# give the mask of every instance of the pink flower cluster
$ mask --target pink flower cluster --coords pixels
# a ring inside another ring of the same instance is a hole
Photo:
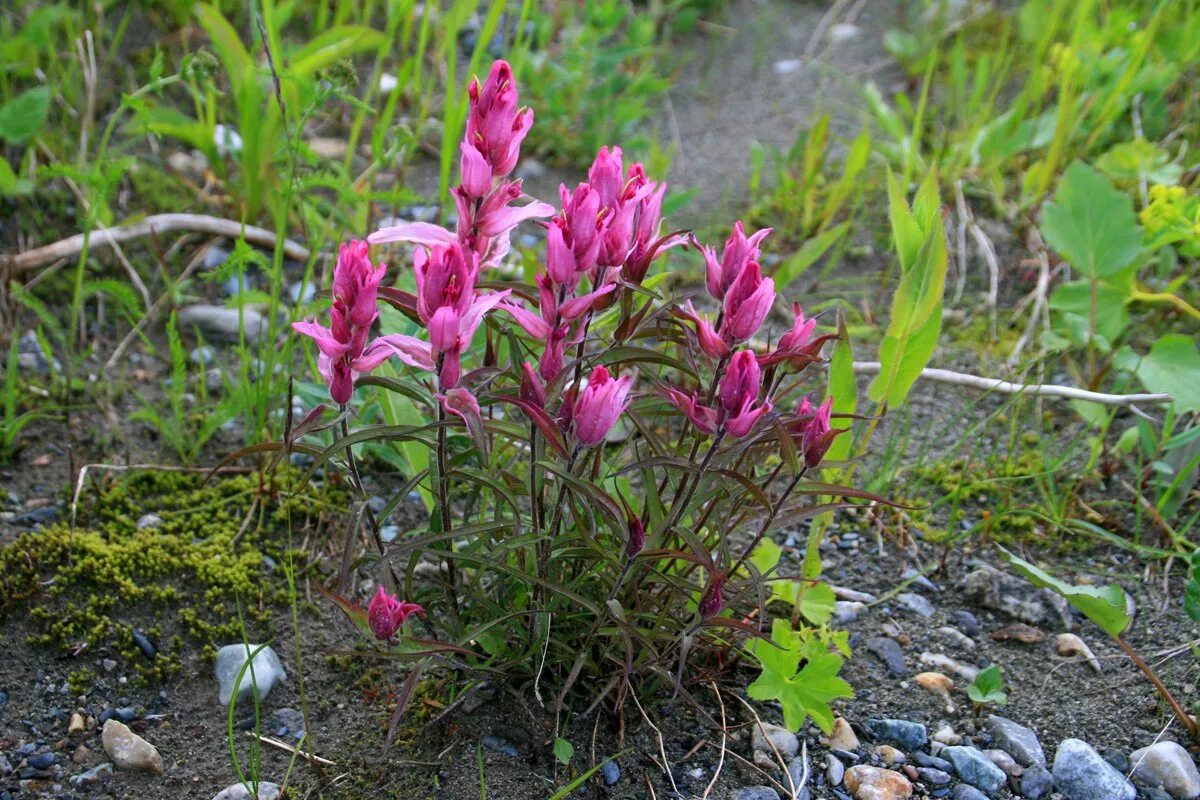
[[[661,214],[666,185],[648,180],[643,165],[635,162],[625,171],[621,149],[602,147],[589,170],[587,182],[581,183],[572,191],[560,185],[561,210],[547,223],[547,260],[545,272],[537,277],[539,300],[536,313],[515,302],[501,305],[528,334],[544,344],[538,372],[545,381],[553,381],[563,369],[566,347],[577,343],[586,331],[588,313],[609,304],[621,283],[636,285],[642,282],[652,261],[667,250],[686,241],[682,234],[661,234]],[[590,291],[578,293],[583,277],[589,278]]]
[[[391,641],[407,618],[414,613],[425,614],[424,609],[420,605],[399,600],[388,593],[381,585],[367,608],[368,625],[376,638],[382,641]]]

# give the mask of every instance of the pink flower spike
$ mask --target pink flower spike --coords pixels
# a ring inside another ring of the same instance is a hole
[[[382,264],[376,269],[370,262],[367,242],[361,241],[341,243],[333,277],[333,295],[336,303],[344,309],[348,324],[355,327],[365,327],[370,325],[378,315],[376,304],[378,287],[387,268]]]
[[[498,60],[493,65],[486,80],[482,84],[475,78],[468,87],[470,109],[468,115],[466,130],[466,140],[479,149],[490,164],[495,175],[501,178],[513,170],[518,159],[520,145],[532,124],[532,112],[527,109],[518,109],[518,96],[511,67],[506,61]]]
[[[741,350],[734,354],[719,385],[718,397],[722,408],[726,416],[733,416],[757,401],[761,388],[761,371],[753,352],[748,350]]]
[[[521,369],[519,395],[521,400],[532,404],[540,408],[545,408],[547,398],[542,382],[529,362],[523,362]]]
[[[610,150],[607,146],[600,148],[588,172],[588,183],[599,195],[601,205],[609,207],[614,206],[621,192],[624,179],[621,147],[614,147]]]
[[[585,448],[602,442],[627,406],[633,379],[630,374],[614,380],[604,366],[598,366],[589,376],[587,386],[578,395],[573,405],[572,414],[575,426],[575,438]]]
[[[424,609],[419,605],[402,601],[390,595],[381,585],[368,606],[368,624],[375,637],[382,641],[390,641],[409,616],[415,613],[425,614]]]
[[[369,235],[367,241],[371,244],[379,244],[397,242],[406,242],[430,246],[438,244],[446,244],[457,241],[457,235],[453,232],[435,224],[424,222],[409,222],[383,228]]]

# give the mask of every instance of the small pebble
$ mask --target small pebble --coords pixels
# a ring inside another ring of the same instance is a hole
[[[916,750],[924,748],[929,740],[926,727],[922,724],[906,720],[894,719],[869,719],[866,724],[867,730],[875,739],[893,743],[906,750]]]
[[[621,771],[619,766],[615,761],[609,760],[605,760],[601,765],[601,773],[603,781],[606,786],[612,786],[617,784],[621,776]]]
[[[519,752],[515,746],[504,740],[491,735],[483,737],[483,744],[486,748],[511,758],[519,758]]]

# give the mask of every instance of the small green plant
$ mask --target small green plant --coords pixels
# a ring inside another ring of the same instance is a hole
[[[999,548],[1004,559],[1035,586],[1049,589],[1060,595],[1112,638],[1149,680],[1172,711],[1177,720],[1192,737],[1200,736],[1200,726],[1193,717],[1186,712],[1168,688],[1154,671],[1128,643],[1122,636],[1132,622],[1125,593],[1116,583],[1101,587],[1070,584],[1060,580],[1003,548]]]
[[[1003,689],[1001,668],[997,663],[979,671],[967,690],[968,696],[975,706],[977,716],[981,708],[989,704],[1000,706],[1008,703],[1007,693]]]
[[[814,635],[793,629],[787,620],[773,620],[770,642],[755,638],[747,644],[746,650],[758,663],[762,671],[758,678],[747,687],[747,693],[752,699],[778,701],[782,706],[785,727],[797,732],[809,717],[825,732],[832,731],[833,713],[829,704],[836,699],[853,697],[853,691],[849,684],[838,676],[844,658],[830,651],[827,645]]]
[[[167,407],[165,411],[160,409],[157,403],[143,398],[142,408],[134,412],[130,418],[147,424],[172,448],[184,463],[194,463],[206,443],[228,422],[236,417],[242,410],[243,400],[227,386],[220,399],[211,404],[203,371],[192,380],[188,369],[189,355],[182,343],[174,313],[167,324],[168,350],[171,367],[170,381],[166,386]],[[189,386],[194,387],[194,395],[189,399]]]

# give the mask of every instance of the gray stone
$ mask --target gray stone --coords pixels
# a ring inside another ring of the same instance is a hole
[[[953,617],[956,627],[966,635],[970,637],[975,635],[980,632],[981,627],[977,618],[970,611],[964,610],[958,610],[953,613]]]
[[[788,776],[791,782],[791,786],[798,790],[795,795],[795,800],[809,800],[811,793],[808,788],[810,777],[810,766],[806,755],[800,755],[790,760],[787,764]]]
[[[795,734],[785,728],[769,723],[763,722],[752,727],[752,747],[754,752],[768,754],[773,760],[776,750],[782,759],[786,760],[795,756],[799,749],[799,741]]]
[[[987,749],[982,752],[998,767],[1007,775],[1014,778],[1019,778],[1023,773],[1023,767],[1009,754],[1003,750],[995,749]]]
[[[918,767],[917,772],[923,782],[931,786],[939,786],[949,784],[953,777],[948,772],[930,767]]]
[[[1079,739],[1066,739],[1060,743],[1055,755],[1052,771],[1057,791],[1067,800],[1135,800],[1136,791],[1131,783],[1096,752],[1091,746]]]
[[[246,340],[250,343],[256,343],[268,331],[268,321],[264,315],[250,308],[239,309],[207,304],[193,304],[180,309],[177,316],[178,323],[186,330],[197,329],[206,339],[233,343],[239,341],[241,327],[244,322]]]
[[[163,521],[157,514],[149,513],[141,516],[136,523],[136,528],[140,530],[155,528],[161,525]]]
[[[610,760],[605,760],[601,765],[601,774],[603,782],[607,786],[613,786],[619,782],[621,775],[621,771],[617,762]]]
[[[112,777],[113,771],[113,765],[106,762],[77,775],[70,776],[69,781],[71,785],[77,788],[85,788],[94,786],[101,783],[107,782]]]
[[[1052,791],[1054,782],[1051,774],[1043,765],[1033,764],[1025,769],[1021,777],[1019,786],[1021,795],[1032,800],[1040,800]]]
[[[833,621],[838,625],[846,625],[857,620],[860,615],[867,607],[864,603],[857,601],[839,600],[834,603]]]
[[[214,796],[212,800],[249,800],[254,796],[246,785],[239,783],[228,787]],[[281,795],[281,787],[271,782],[260,781],[257,785],[257,800],[277,800]]]
[[[920,767],[929,767],[948,772],[953,771],[953,765],[944,759],[930,755],[918,750],[912,753],[912,759],[915,764]]]
[[[955,785],[951,793],[952,800],[989,800],[986,795],[974,787],[965,783]]]
[[[826,777],[829,783],[833,786],[840,786],[844,776],[845,768],[841,761],[831,753],[825,754]]]
[[[1025,767],[1034,764],[1045,766],[1047,761],[1037,736],[1034,731],[1011,720],[995,715],[990,715],[986,722],[986,728],[991,735],[993,745],[1009,754],[1019,763]]]
[[[1131,754],[1130,759],[1134,766],[1133,777],[1140,782],[1152,786],[1162,786],[1177,800],[1192,800],[1200,795],[1200,774],[1188,752],[1176,742],[1161,741],[1153,745],[1136,750]]]
[[[875,739],[894,743],[904,750],[909,751],[923,749],[928,741],[928,735],[926,727],[922,724],[906,720],[892,719],[869,719],[866,724],[867,730]]]
[[[949,746],[940,752],[942,756],[952,763],[959,777],[964,781],[990,794],[996,792],[1006,781],[1005,773],[998,767],[979,749],[971,746]]]
[[[239,698],[256,689],[258,698],[262,700],[276,683],[286,680],[286,674],[273,648],[250,644],[231,644],[219,649],[216,657],[215,672],[219,688],[219,698],[222,705],[228,706],[236,691]],[[243,674],[241,669],[252,653],[256,654]],[[239,672],[242,678],[238,683]]]
[[[510,743],[497,737],[488,735],[483,738],[483,744],[486,748],[511,758],[518,758],[520,754],[516,747]]]
[[[899,644],[893,639],[886,637],[870,637],[865,641],[866,648],[883,663],[891,675],[898,677],[907,677],[910,673],[905,661],[904,654]]]
[[[751,786],[739,789],[735,795],[736,800],[780,800],[780,797],[774,788],[767,786]]]
[[[978,568],[963,579],[961,588],[968,599],[983,607],[1000,612],[1031,625],[1056,626],[1069,630],[1074,626],[1068,602],[1048,589],[1039,589],[1019,577],[985,565]]]

